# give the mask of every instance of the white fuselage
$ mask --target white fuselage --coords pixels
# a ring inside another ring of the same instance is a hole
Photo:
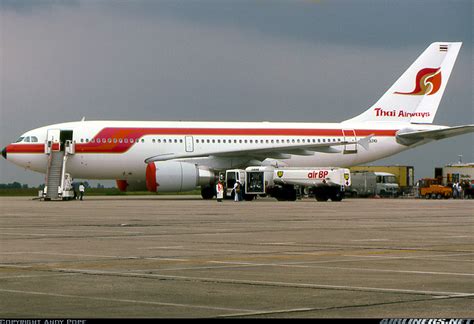
[[[47,170],[48,158],[44,150],[45,144],[56,130],[72,131],[72,140],[75,144],[75,154],[69,157],[67,170],[74,178],[138,180],[144,179],[146,166],[145,160],[153,156],[171,154],[180,155],[180,160],[199,155],[208,157],[194,157],[192,162],[217,170],[247,166],[255,162],[255,158],[238,157],[238,152],[256,149],[269,149],[292,145],[296,147],[310,143],[334,143],[336,148],[340,149],[340,153],[326,153],[316,152],[311,155],[292,155],[288,158],[266,158],[261,163],[295,167],[314,167],[323,166],[348,167],[380,159],[400,152],[411,147],[397,143],[395,133],[401,129],[429,130],[444,128],[443,126],[388,122],[370,123],[284,123],[262,122],[181,122],[81,121],[46,126],[29,131],[21,136],[25,139],[30,138],[30,142],[21,142],[10,144],[7,148],[8,160],[22,167],[43,173]],[[357,144],[337,145],[338,142],[359,140],[372,134],[370,146],[366,149]],[[230,151],[237,152],[233,157],[214,157],[213,154]],[[348,155],[344,150],[353,152]]]

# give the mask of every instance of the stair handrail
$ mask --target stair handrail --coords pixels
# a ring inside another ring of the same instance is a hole
[[[68,157],[68,153],[67,155],[66,152],[64,152],[63,159],[61,167],[61,176],[60,187],[58,190],[58,195],[60,192],[61,196],[64,189],[65,184],[64,181],[65,181],[66,165]]]
[[[48,191],[48,181],[50,173],[50,170],[52,162],[52,158],[53,154],[52,155],[50,151],[50,154],[47,154],[48,156],[47,171],[45,177],[45,186],[43,190],[43,196],[47,196],[46,195]],[[49,145],[50,141],[47,141],[47,145]]]

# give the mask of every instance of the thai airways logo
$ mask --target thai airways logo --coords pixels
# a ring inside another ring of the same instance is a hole
[[[432,95],[436,93],[440,89],[441,83],[441,72],[440,68],[424,68],[419,71],[416,76],[415,85],[415,89],[410,92],[395,92],[395,94],[408,95]]]

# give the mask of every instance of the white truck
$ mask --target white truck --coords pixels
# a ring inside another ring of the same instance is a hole
[[[298,193],[305,189],[319,201],[327,201],[329,198],[333,201],[340,201],[343,199],[345,190],[351,184],[350,173],[350,169],[340,168],[276,168],[272,166],[251,166],[244,169],[234,169],[226,171],[225,175],[226,197],[234,196],[233,187],[236,181],[240,181],[244,189],[242,196],[246,200],[253,200],[258,196],[269,195],[280,201],[296,201]]]
[[[352,183],[348,191],[352,196],[361,197],[379,196],[382,197],[397,197],[399,194],[399,186],[397,182],[394,174],[383,172],[372,172],[362,171],[360,172],[355,172],[351,173],[351,181]]]

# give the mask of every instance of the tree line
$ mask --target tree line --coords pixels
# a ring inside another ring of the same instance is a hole
[[[14,181],[16,182],[8,183],[0,183],[0,190],[3,189],[25,189],[34,188],[43,189],[46,185],[42,184],[37,187],[29,187],[28,184],[24,184]],[[87,181],[83,181],[85,182],[81,182],[84,184],[85,188],[92,188],[92,187]],[[97,188],[101,189],[105,189],[106,188],[103,184],[98,183],[96,187]],[[78,186],[80,182],[74,182],[74,186]]]

